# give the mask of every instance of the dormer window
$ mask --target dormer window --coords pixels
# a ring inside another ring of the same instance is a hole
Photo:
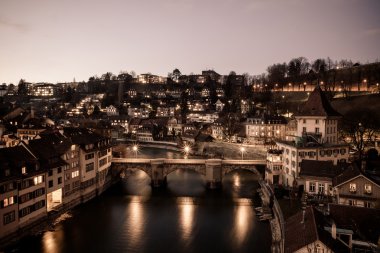
[[[364,189],[366,194],[371,194],[372,192],[372,188],[371,184],[365,184]]]
[[[26,174],[27,172],[26,171],[26,167],[24,165],[21,170],[23,170],[21,172],[23,173],[21,174]]]
[[[356,184],[354,183],[350,183],[350,188],[349,188],[351,193],[355,193],[356,191]]]

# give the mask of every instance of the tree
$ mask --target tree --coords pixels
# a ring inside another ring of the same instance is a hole
[[[355,108],[350,111],[344,116],[343,127],[343,135],[347,136],[350,140],[350,144],[358,151],[359,155],[359,160],[361,160],[363,156],[365,148],[373,141],[374,133],[380,129],[380,121],[377,117],[373,117],[373,112],[367,109],[361,109]]]
[[[173,70],[171,77],[174,82],[178,82],[180,77],[181,77],[181,71],[180,73],[179,68],[178,70],[177,68]]]
[[[18,95],[27,95],[28,93],[28,88],[26,83],[24,79],[21,79],[18,84]]]

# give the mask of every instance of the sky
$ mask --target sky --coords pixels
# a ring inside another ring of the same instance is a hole
[[[365,63],[380,60],[380,0],[374,0],[63,0],[0,0],[0,83],[18,83],[21,78],[29,82],[64,82],[88,80],[90,76],[111,72],[117,75],[121,71],[149,72],[165,76],[177,68],[184,74],[199,73],[203,70],[212,69],[221,74],[227,74],[232,70],[239,74],[247,72],[254,75],[263,73],[272,63],[289,62],[292,58],[303,56],[310,60],[329,57],[335,60],[348,59]]]

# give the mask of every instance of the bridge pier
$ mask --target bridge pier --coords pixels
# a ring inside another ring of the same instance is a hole
[[[157,160],[153,160],[151,161],[152,177],[152,186],[155,187],[160,187],[165,184],[166,184],[166,178],[164,175],[164,160],[158,159]]]
[[[209,159],[208,161],[207,159],[205,163],[206,167],[206,186],[211,189],[221,188],[222,184],[222,160],[220,159]]]

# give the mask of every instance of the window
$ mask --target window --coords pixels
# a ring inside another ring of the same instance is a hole
[[[373,207],[372,206],[371,202],[368,201],[364,201],[364,207],[369,208]]]
[[[350,183],[350,189],[349,187],[350,191],[350,192],[355,193],[356,191],[356,184],[354,183]]]
[[[303,119],[303,123],[306,124],[306,119]]]
[[[14,200],[15,200],[14,196],[12,196],[8,198],[9,205],[13,205],[14,204]]]
[[[4,174],[6,177],[10,175],[10,170],[8,169],[6,169],[4,173]]]
[[[102,159],[99,161],[99,167],[100,167],[104,166],[107,162],[107,157]]]
[[[6,225],[14,221],[15,221],[15,211],[10,212],[6,213],[5,213],[3,217],[3,224]]]
[[[65,180],[69,180],[70,178],[70,173],[66,173],[65,176]]]
[[[303,129],[302,132],[305,133],[306,133],[306,127],[301,128]]]
[[[319,133],[319,128],[317,128],[319,127],[315,128],[315,133]]]
[[[71,177],[74,178],[79,176],[79,170],[78,170],[76,171],[75,171],[71,173]]]
[[[319,182],[318,188],[318,192],[322,194],[324,194],[324,184],[320,183]]]
[[[35,178],[34,176],[33,182],[34,180],[34,185],[35,185],[39,184],[43,182],[43,176],[36,176]]]
[[[62,172],[62,168],[60,167],[59,166],[57,173],[61,173]]]
[[[94,163],[88,163],[90,164],[86,164],[86,172],[93,170],[94,170]]]
[[[90,154],[85,155],[85,160],[93,159],[94,157],[94,153],[90,153]]]
[[[357,205],[357,201],[355,200],[350,200],[352,199],[348,200],[348,204],[351,206],[356,206]]]
[[[48,187],[50,188],[53,187],[53,180],[50,180],[48,183]]]
[[[366,194],[371,194],[372,192],[372,188],[371,184],[365,184],[364,189]]]
[[[319,124],[319,119],[316,119],[315,122],[315,124]]]
[[[314,182],[310,182],[309,187],[309,192],[315,192],[315,183]]]
[[[48,172],[48,176],[52,176],[53,174],[53,170],[49,170]]]
[[[22,174],[26,174],[26,167],[24,165],[22,168]]]
[[[59,177],[58,180],[58,184],[61,184],[62,182],[62,177]]]

